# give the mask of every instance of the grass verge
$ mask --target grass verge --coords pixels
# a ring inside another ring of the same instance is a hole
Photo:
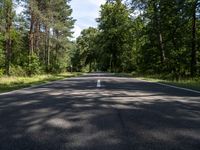
[[[172,80],[160,79],[156,78],[144,77],[136,77],[136,78],[148,81],[156,82],[161,83],[163,83],[176,86],[179,87],[187,88],[190,89],[200,91],[200,79],[192,78],[188,79]]]
[[[200,77],[194,78],[183,78],[178,80],[174,80],[166,77],[167,76],[159,75],[143,75],[135,73],[134,74],[128,73],[129,74],[125,73],[119,73],[121,74],[117,74],[117,76],[123,76],[130,77],[134,77],[134,78],[148,81],[162,83],[172,85],[179,87],[181,87],[190,89],[200,91]]]
[[[80,73],[73,73],[65,72],[67,73],[55,74],[37,75],[30,77],[16,77],[12,76],[10,77],[4,76],[6,77],[0,77],[0,93],[15,90],[22,88],[29,87],[35,85],[37,85],[50,82],[51,81],[53,81],[60,80],[65,78],[74,77],[82,74]]]

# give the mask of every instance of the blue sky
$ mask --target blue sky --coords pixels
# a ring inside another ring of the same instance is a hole
[[[74,37],[78,37],[80,34],[80,33],[82,30],[91,26],[92,27],[96,27],[97,25],[95,19],[99,17],[99,15],[100,5],[105,3],[105,0],[72,0],[70,3],[73,10],[73,12],[72,16],[77,20],[75,24],[74,32]]]

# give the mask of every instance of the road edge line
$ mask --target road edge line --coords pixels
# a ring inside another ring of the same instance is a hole
[[[162,83],[151,81],[149,81],[141,79],[135,78],[135,79],[146,82],[151,83],[157,84],[160,85],[169,87],[181,90],[183,90],[191,92],[200,94],[200,91],[194,90],[188,88],[180,87],[168,84]]]

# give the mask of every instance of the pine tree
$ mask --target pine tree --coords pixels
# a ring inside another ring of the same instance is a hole
[[[10,65],[11,61],[12,47],[12,41],[11,36],[13,20],[14,16],[13,9],[13,1],[11,0],[4,0],[3,5],[3,15],[5,18],[4,17],[5,23],[4,27],[5,29],[4,35],[5,37],[5,71],[6,75],[10,75]]]

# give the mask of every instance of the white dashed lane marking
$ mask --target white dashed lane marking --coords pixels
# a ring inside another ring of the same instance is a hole
[[[101,86],[101,80],[97,80],[97,88],[100,88]]]

